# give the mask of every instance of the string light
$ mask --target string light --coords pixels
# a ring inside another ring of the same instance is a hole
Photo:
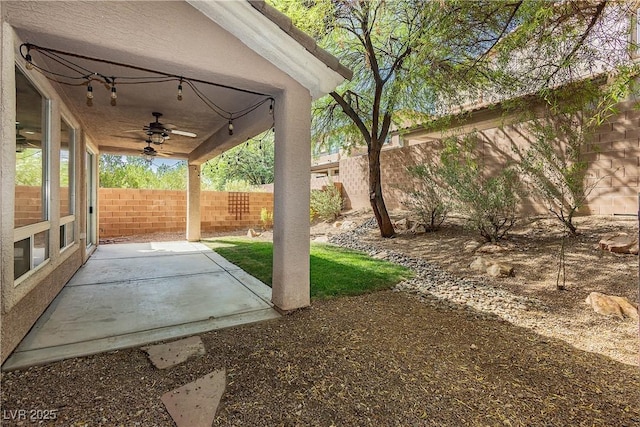
[[[86,102],[87,106],[91,107],[93,104],[93,96],[94,98],[93,92],[93,88],[91,84],[91,82],[90,80],[87,87],[87,91],[86,98],[87,98]]]
[[[34,67],[32,62],[32,58],[29,52],[31,50],[29,49],[25,57],[26,63],[26,69],[29,70],[33,70]]]
[[[111,104],[112,106],[116,106],[117,104],[116,99],[117,101],[117,96],[115,84],[115,78],[112,78],[111,95]]]
[[[48,79],[62,85],[78,86],[86,85],[86,105],[92,107],[94,95],[92,84],[94,80],[104,84],[110,92],[110,105],[117,106],[117,98],[116,77],[120,84],[139,84],[160,83],[178,81],[176,99],[182,102],[184,85],[188,85],[202,102],[221,118],[228,120],[228,134],[233,136],[234,128],[233,120],[247,116],[269,101],[269,114],[274,115],[274,98],[270,95],[227,85],[166,73],[155,70],[77,54],[39,46],[29,43],[22,43],[19,49],[20,54],[26,62],[25,67],[29,70],[36,69]],[[223,89],[230,90],[263,97],[261,100],[237,111],[228,111],[218,105],[199,88],[196,83],[209,85]],[[101,63],[112,66],[132,69],[150,74],[144,76],[109,76],[87,68],[86,61]],[[34,63],[30,50],[34,50],[48,62],[57,63],[72,71],[65,74],[44,68]],[[78,58],[83,61],[77,64],[68,58]],[[165,139],[169,136],[160,134],[156,139]]]

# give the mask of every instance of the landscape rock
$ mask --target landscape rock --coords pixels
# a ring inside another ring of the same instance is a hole
[[[639,250],[638,237],[634,235],[630,235],[626,233],[609,233],[601,237],[599,244],[599,248],[614,253],[629,254],[633,254],[637,255]]]
[[[255,231],[254,229],[249,229],[247,233],[247,237],[254,238],[260,236],[260,233]]]
[[[410,232],[415,234],[426,233],[426,227],[422,224],[416,222],[410,230],[409,229]]]
[[[153,365],[159,369],[165,369],[179,364],[196,355],[204,355],[206,352],[203,342],[199,336],[191,337],[168,343],[148,346],[141,348],[148,356]]]
[[[333,227],[336,228],[341,228],[343,224],[341,221],[337,221],[333,223]]]
[[[483,273],[486,272],[487,268],[487,264],[486,260],[482,257],[481,258],[480,256],[475,258],[473,262],[469,265],[469,268],[474,271]]]
[[[463,247],[463,251],[467,253],[470,253],[475,251],[482,246],[482,243],[474,240],[473,240],[466,242]]]
[[[326,235],[320,235],[322,236],[318,236],[313,239],[314,242],[323,243],[327,243],[329,239],[330,238]]]
[[[591,292],[584,302],[591,306],[596,313],[604,315],[610,315],[618,317],[619,319],[630,318],[638,321],[638,308],[633,304],[623,297],[607,295],[597,292]]]
[[[503,247],[496,244],[486,244],[476,249],[476,252],[479,253],[488,254],[492,254],[502,252],[506,250],[507,249]]]
[[[341,224],[340,229],[345,230],[349,230],[353,229],[357,226],[355,222],[353,221],[347,220],[349,221],[345,221]]]
[[[177,427],[210,427],[213,423],[217,410],[219,404],[226,387],[226,375],[225,370],[216,371],[174,390],[164,394],[161,399]]]
[[[394,228],[399,231],[405,231],[410,229],[411,227],[411,223],[409,219],[408,218],[404,218],[399,220],[394,223]]]
[[[501,263],[493,263],[487,267],[486,272],[489,276],[496,278],[513,276],[514,271],[513,267],[507,264]]]
[[[388,253],[384,251],[374,254],[372,258],[377,259],[384,259],[388,258]]]

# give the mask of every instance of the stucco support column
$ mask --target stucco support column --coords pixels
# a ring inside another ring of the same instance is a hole
[[[200,206],[201,184],[200,171],[201,173],[201,166],[189,163],[188,166],[187,204],[187,218],[186,237],[188,241],[199,241],[201,236],[201,223]]]
[[[283,312],[310,305],[310,268],[309,249],[310,229],[309,208],[310,186],[310,128],[311,98],[309,93],[300,87],[293,91],[287,91],[277,98],[275,104],[275,163],[273,264],[272,303]]]

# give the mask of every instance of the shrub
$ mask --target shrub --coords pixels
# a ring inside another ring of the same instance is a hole
[[[253,188],[249,182],[244,180],[228,180],[224,185],[223,191],[230,192],[252,192]]]
[[[519,166],[523,174],[529,177],[535,192],[546,204],[548,209],[563,225],[571,235],[577,234],[577,228],[573,221],[574,217],[579,209],[584,205],[588,196],[598,183],[599,179],[587,180],[588,162],[582,159],[582,155],[587,149],[591,130],[585,125],[580,116],[566,113],[556,113],[553,118],[545,119],[538,119],[528,122],[526,128],[531,136],[527,150],[522,150],[515,147],[514,151],[521,157]]]
[[[268,230],[272,228],[273,226],[273,212],[270,211],[266,208],[262,208],[261,211],[260,215],[262,226],[264,230]]]
[[[339,215],[343,206],[343,199],[340,191],[336,186],[331,183],[322,190],[312,190],[310,200],[310,210],[312,219],[316,217],[326,221],[331,221],[336,219]]]
[[[402,201],[403,205],[417,216],[425,227],[426,231],[433,231],[437,230],[446,218],[449,210],[449,206],[446,200],[445,192],[441,183],[436,174],[436,167],[432,164],[425,164],[406,168],[410,175],[417,179],[413,190],[404,190],[405,197]]]
[[[469,226],[478,231],[485,240],[494,242],[502,239],[513,226],[516,220],[516,209],[519,198],[520,184],[516,171],[508,165],[489,178],[483,174],[483,168],[473,151],[477,140],[475,134],[470,134],[463,138],[450,138],[444,141],[445,147],[440,156],[441,164],[437,169],[437,174],[443,181],[455,207],[461,213],[467,217]]]

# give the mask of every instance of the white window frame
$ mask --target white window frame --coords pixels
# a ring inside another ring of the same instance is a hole
[[[29,239],[30,243],[30,266],[29,270],[14,280],[14,288],[17,287],[36,272],[51,262],[51,188],[51,142],[52,100],[43,94],[36,84],[29,78],[28,74],[23,68],[16,64],[20,71],[37,91],[39,92],[43,100],[42,104],[43,130],[42,134],[43,156],[42,207],[45,220],[14,229],[14,244],[22,240]],[[37,266],[34,266],[34,236],[44,231],[48,232],[47,245],[46,252],[47,258]]]
[[[60,227],[65,227],[65,245],[60,248],[61,253],[73,245],[78,239],[76,224],[75,225],[76,217],[75,213],[76,209],[76,199],[77,195],[76,180],[76,152],[77,148],[76,135],[76,130],[62,115],[59,120],[64,121],[69,130],[69,182],[68,186],[70,190],[69,201],[71,214],[60,218]],[[66,242],[66,229],[69,225],[74,228],[73,240],[70,242]]]

